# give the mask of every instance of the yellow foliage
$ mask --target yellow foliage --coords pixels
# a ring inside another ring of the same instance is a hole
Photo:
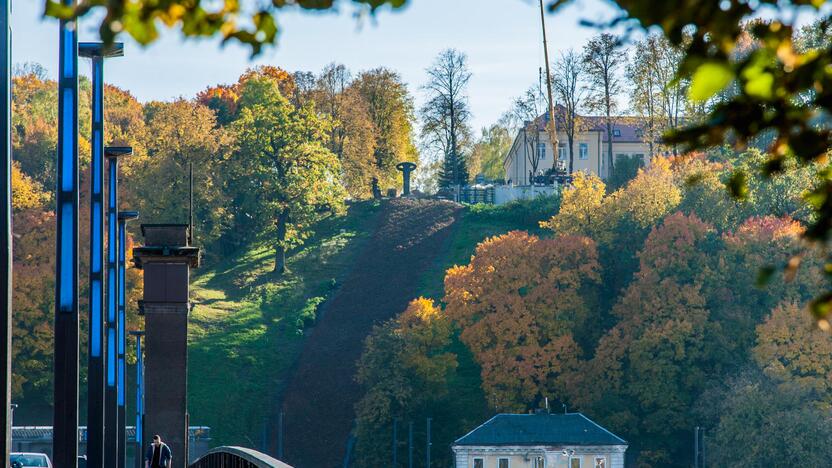
[[[12,204],[14,209],[18,210],[36,208],[42,206],[49,198],[39,183],[22,172],[19,164],[15,161],[12,167]]]
[[[605,195],[605,184],[597,175],[583,172],[575,172],[572,185],[563,191],[560,211],[548,221],[540,222],[540,227],[550,229],[561,235],[591,235],[596,232],[601,218],[600,214]]]

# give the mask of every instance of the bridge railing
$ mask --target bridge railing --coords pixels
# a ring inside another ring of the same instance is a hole
[[[232,446],[221,446],[210,450],[191,464],[188,468],[292,468],[291,466],[267,455],[254,450],[242,447]]]

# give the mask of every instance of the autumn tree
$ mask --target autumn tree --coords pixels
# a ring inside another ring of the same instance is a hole
[[[375,326],[371,335],[366,339],[364,351],[358,363],[356,379],[365,389],[365,394],[356,406],[357,422],[356,460],[359,466],[373,467],[387,464],[389,460],[389,443],[378,443],[382,440],[387,441],[393,419],[410,420],[423,417],[428,405],[434,404],[441,405],[444,398],[448,397],[449,381],[457,366],[457,356],[448,350],[452,341],[453,329],[451,321],[432,300],[424,298],[413,299],[402,314],[381,325]]]
[[[553,87],[557,98],[561,101],[562,111],[558,113],[561,121],[557,122],[566,134],[569,158],[568,170],[571,175],[574,171],[574,148],[576,134],[583,131],[584,123],[579,115],[579,111],[585,103],[587,89],[583,82],[584,70],[580,58],[572,49],[561,55],[554,65]]]
[[[418,156],[412,135],[414,118],[413,99],[398,73],[384,68],[361,72],[351,84],[366,106],[368,116],[373,128],[373,155],[374,161],[373,176],[377,177],[381,187],[394,186],[397,182],[397,171],[394,166],[401,161],[417,162]]]
[[[241,107],[239,116],[232,126],[239,145],[231,164],[239,202],[238,209],[257,220],[258,225],[269,233],[275,254],[274,272],[280,274],[286,271],[286,250],[301,244],[311,233],[311,225],[330,213],[343,213],[345,192],[339,181],[340,164],[336,156],[326,148],[326,124],[316,114],[310,103],[297,109],[282,95],[275,80],[257,76],[246,83],[240,98]]]
[[[467,152],[470,145],[471,131],[469,122],[471,117],[467,95],[467,88],[471,75],[467,65],[467,55],[453,49],[448,49],[439,53],[431,67],[427,68],[428,82],[423,86],[427,99],[420,111],[422,126],[421,135],[427,147],[438,153],[443,162],[439,175],[439,188],[451,188],[465,185],[468,181]]]
[[[446,313],[461,329],[460,338],[472,352],[481,369],[483,388],[489,401],[494,400],[499,407],[514,410],[520,410],[533,407],[545,397],[561,398],[565,396],[564,381],[575,369],[582,352],[579,343],[594,319],[590,290],[599,278],[599,266],[594,242],[585,237],[563,236],[552,239],[542,239],[517,230],[504,235],[488,239],[477,246],[469,265],[451,267],[445,278],[445,293]]]
[[[617,96],[623,90],[619,75],[622,67],[626,61],[626,55],[620,48],[619,40],[614,36],[608,33],[602,33],[589,41],[584,47],[581,60],[588,79],[588,88],[589,92],[586,105],[591,110],[602,114],[607,136],[607,160],[608,174],[613,174],[615,167],[615,162],[613,158],[613,129],[618,111]]]
[[[581,407],[604,416],[603,420],[616,430],[629,434],[637,434],[647,450],[640,455],[644,463],[661,465],[670,463],[679,447],[676,441],[689,429],[688,410],[715,371],[715,351],[712,346],[710,316],[703,290],[703,279],[711,271],[713,261],[707,251],[713,235],[712,228],[695,217],[675,214],[668,217],[650,233],[639,255],[640,269],[612,311],[619,322],[600,339],[594,357],[576,379],[577,384],[570,391],[571,400]],[[596,385],[603,380],[604,386]]]
[[[131,179],[124,197],[149,222],[188,222],[188,204],[183,202],[187,199],[189,187],[189,166],[193,164],[194,176],[194,202],[195,236],[204,246],[213,243],[231,226],[229,203],[224,190],[225,178],[224,159],[230,151],[231,143],[229,133],[224,129],[218,128],[214,111],[200,104],[183,99],[168,103],[154,102],[144,105],[146,132],[142,142],[147,154],[136,154],[124,163]]]
[[[757,326],[757,343],[752,352],[755,361],[760,369],[777,382],[789,382],[814,393],[821,399],[828,403],[832,402],[832,341],[826,333],[819,329],[802,307],[793,302],[783,302],[773,309],[766,321]]]
[[[344,65],[332,63],[326,66],[316,78],[314,86],[309,94],[319,112],[328,117],[331,122],[329,148],[340,159],[343,172],[343,181],[350,195],[357,198],[370,196],[372,179],[375,173],[374,166],[375,136],[375,126],[371,120],[366,102],[355,86],[351,86],[352,80],[350,72]]]

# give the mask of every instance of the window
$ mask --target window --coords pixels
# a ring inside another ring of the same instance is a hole
[[[567,147],[563,144],[559,144],[558,147],[558,159],[564,161],[567,159],[566,148]]]
[[[633,154],[633,157],[637,159],[643,163],[644,159],[644,154],[640,153],[635,153],[637,154]]]
[[[606,459],[605,457],[596,457],[595,460],[595,468],[607,468]]]
[[[615,137],[619,137],[621,136],[621,132],[620,129],[613,129],[613,136]]]
[[[579,146],[579,159],[584,160],[588,159],[588,144],[586,143],[580,143]]]
[[[473,468],[484,468],[484,459],[480,458],[475,458],[473,464]]]
[[[509,468],[509,459],[507,458],[500,458],[498,462],[498,468]]]
[[[569,468],[581,468],[581,458],[570,457],[569,462]]]
[[[534,462],[534,468],[545,468],[545,458],[542,456],[536,456]]]
[[[615,161],[624,160],[628,158],[628,154],[624,153],[618,153],[617,152]]]
[[[544,160],[546,155],[546,148],[545,143],[538,143],[538,156],[540,160]]]

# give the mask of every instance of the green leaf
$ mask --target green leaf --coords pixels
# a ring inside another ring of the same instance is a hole
[[[734,78],[734,74],[730,67],[726,63],[710,61],[701,64],[694,72],[688,94],[689,99],[697,102],[701,102],[705,101],[730,84]]]

